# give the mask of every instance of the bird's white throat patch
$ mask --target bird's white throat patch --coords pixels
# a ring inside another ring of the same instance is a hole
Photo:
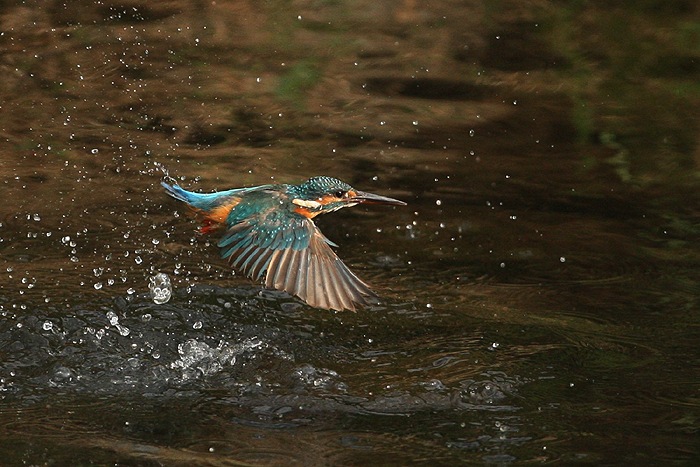
[[[320,207],[321,203],[317,201],[313,200],[308,200],[294,199],[293,198],[292,203],[299,206],[312,209],[316,209]]]

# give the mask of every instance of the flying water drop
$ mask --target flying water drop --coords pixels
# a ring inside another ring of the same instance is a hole
[[[168,302],[172,295],[172,288],[170,279],[168,275],[164,273],[159,273],[154,276],[151,276],[149,280],[149,287],[151,296],[155,304],[163,304]]]

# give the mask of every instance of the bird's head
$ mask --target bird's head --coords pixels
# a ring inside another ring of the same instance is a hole
[[[332,212],[345,207],[349,207],[362,204],[406,205],[403,201],[357,190],[346,183],[334,178],[325,176],[311,178],[299,185],[291,186],[288,191],[292,202],[296,206],[294,211],[307,217],[312,218],[319,214]]]

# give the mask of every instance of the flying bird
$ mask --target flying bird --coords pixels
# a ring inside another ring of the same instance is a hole
[[[374,292],[344,264],[331,248],[338,246],[324,236],[313,220],[318,215],[361,204],[406,205],[403,201],[357,190],[340,180],[325,175],[308,179],[299,185],[275,184],[233,189],[205,194],[190,192],[175,184],[161,182],[168,194],[177,200],[185,202],[202,222],[201,233],[223,232],[218,244],[222,258],[227,259],[234,269],[257,281],[263,280],[266,287],[287,292],[298,297],[314,308],[340,310],[355,310],[358,305],[366,305],[377,301]]]

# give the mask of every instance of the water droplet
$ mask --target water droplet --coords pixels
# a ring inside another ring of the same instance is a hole
[[[49,321],[45,321],[42,326],[43,330],[48,331],[52,330],[53,328],[53,323]]]
[[[562,256],[562,257],[559,258],[560,262],[563,263],[566,261],[566,258]]]
[[[203,325],[202,321],[198,321],[193,324],[193,329],[195,329],[197,330],[202,328],[203,326]]]
[[[103,286],[104,285],[100,282],[98,282],[93,285],[93,286],[96,290],[100,290]]]
[[[110,325],[116,326],[118,324],[119,320],[118,316],[112,311],[110,311],[106,313],[106,316],[109,321]]]
[[[41,221],[41,218],[39,214],[38,213],[34,213],[32,219],[33,217],[33,220],[38,222]]]
[[[149,278],[149,290],[154,303],[159,304],[163,304],[168,302],[172,295],[172,288],[170,279],[168,275],[164,273],[159,273]]]

